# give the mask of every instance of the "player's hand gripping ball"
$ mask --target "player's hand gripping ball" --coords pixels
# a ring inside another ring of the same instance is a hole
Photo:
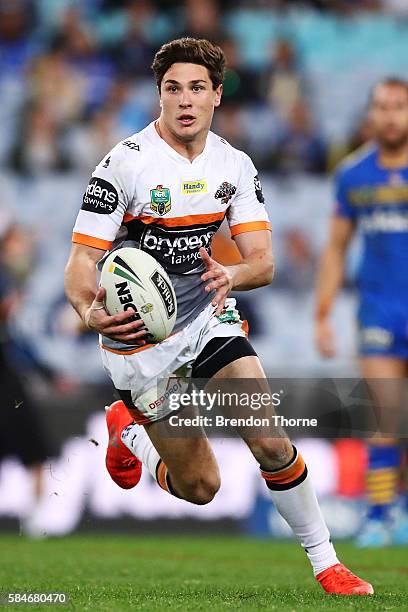
[[[136,318],[142,319],[149,334],[148,341],[159,342],[171,335],[177,316],[177,303],[174,288],[165,270],[154,258],[147,253],[136,248],[125,247],[111,252],[104,262],[101,273],[100,284],[106,290],[105,301],[105,308],[108,314],[112,315],[131,310]]]

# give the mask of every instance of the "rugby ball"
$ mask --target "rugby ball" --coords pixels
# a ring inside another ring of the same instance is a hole
[[[149,335],[148,341],[160,342],[169,336],[175,324],[177,313],[177,302],[173,286],[165,270],[151,255],[139,249],[131,247],[126,247],[112,251],[105,260],[101,271],[100,286],[106,289],[105,307],[108,314],[113,315],[130,309],[134,311],[136,318],[142,318]]]

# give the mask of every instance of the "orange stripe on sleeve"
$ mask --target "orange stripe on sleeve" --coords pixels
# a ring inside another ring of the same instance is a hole
[[[255,222],[250,222],[238,224],[230,227],[231,235],[233,237],[241,233],[256,231],[265,230],[271,230],[270,223],[266,221],[253,221]]]
[[[81,233],[73,232],[72,238],[72,242],[75,243],[81,244],[103,250],[109,250],[112,245],[112,241],[109,241],[86,235]]]

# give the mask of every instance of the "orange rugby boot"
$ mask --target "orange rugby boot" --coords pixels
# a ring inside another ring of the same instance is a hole
[[[109,435],[109,439],[105,461],[107,469],[113,481],[119,486],[124,489],[129,489],[135,487],[138,483],[141,477],[142,469],[142,464],[140,460],[132,454],[130,450],[124,445],[121,439],[122,431],[128,426],[134,422],[123,402],[120,400],[115,402],[106,408],[106,419]]]
[[[347,595],[372,595],[374,592],[372,585],[355,575],[342,564],[338,563],[321,572],[316,576],[316,580],[320,583],[322,587],[328,594]]]

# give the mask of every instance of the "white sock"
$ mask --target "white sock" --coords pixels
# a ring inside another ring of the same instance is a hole
[[[308,475],[305,480],[291,489],[278,491],[268,489],[271,497],[277,509],[299,539],[312,565],[315,576],[324,570],[339,562],[334,548],[330,540],[330,535],[321,512],[310,478]]]
[[[161,457],[153,445],[143,426],[135,423],[131,423],[122,431],[121,438],[122,441],[125,445],[147,468],[154,479],[156,479],[156,469]]]

